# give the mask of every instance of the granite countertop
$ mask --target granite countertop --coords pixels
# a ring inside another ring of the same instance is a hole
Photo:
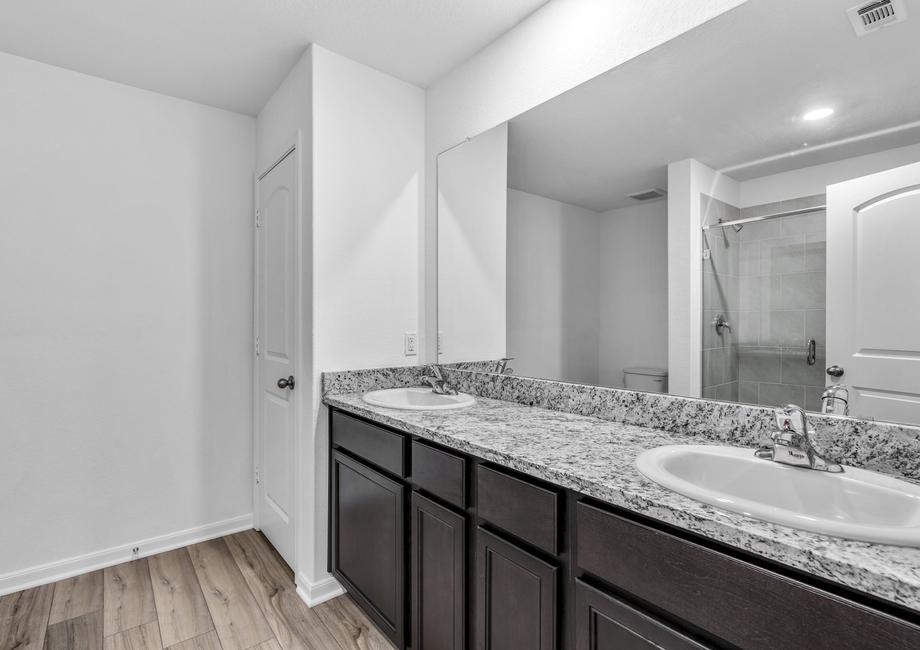
[[[906,548],[845,540],[768,523],[712,507],[670,491],[643,477],[634,466],[637,455],[648,449],[667,444],[717,444],[694,437],[579,415],[479,397],[474,405],[459,411],[414,411],[372,407],[361,400],[361,393],[328,394],[323,398],[327,404],[383,424],[576,491],[602,501],[615,505],[913,609],[920,612],[920,549]]]

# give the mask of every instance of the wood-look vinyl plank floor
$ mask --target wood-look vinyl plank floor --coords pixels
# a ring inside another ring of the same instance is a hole
[[[293,573],[261,533],[252,530],[138,560],[0,597],[0,650],[393,650],[393,646],[347,595],[309,609],[296,593]]]
[[[204,634],[168,647],[170,650],[223,650],[219,638],[215,629]]]
[[[0,650],[42,650],[52,603],[53,585],[44,585],[30,589],[0,597]]]
[[[96,611],[67,619],[48,626],[44,642],[44,650],[99,650],[103,644],[103,621],[101,607]]]
[[[51,625],[96,612],[101,611],[103,606],[103,583],[104,571],[98,570],[60,581],[54,584],[54,592],[49,622]]]
[[[157,620],[119,632],[104,639],[104,650],[162,650],[161,638]]]
[[[395,647],[358,607],[350,597],[342,596],[323,603],[313,608],[322,621],[333,634],[344,650],[394,650]]]
[[[188,549],[216,629],[224,650],[247,650],[253,646],[273,638],[273,632],[228,549],[226,542],[222,538],[193,545]]]
[[[169,647],[194,638],[199,637],[214,629],[210,613],[189,555],[185,547],[148,558],[148,562],[163,647]]]
[[[339,649],[339,644],[314,611],[307,607],[296,593],[292,572],[268,544],[264,537],[254,531],[248,531],[225,538],[228,547],[257,601],[283,650],[314,650]]]
[[[157,620],[157,616],[147,559],[140,559],[104,569],[103,609],[104,619],[104,636],[108,637],[120,632],[126,631]]]

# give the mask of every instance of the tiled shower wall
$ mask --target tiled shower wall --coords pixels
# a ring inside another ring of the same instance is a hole
[[[703,292],[703,396],[773,406],[788,403],[804,404],[809,410],[820,410],[820,397],[825,381],[825,284],[826,217],[824,211],[748,224],[737,234],[730,228],[704,231],[704,244],[711,252],[711,259],[704,263]],[[744,218],[824,204],[824,194],[809,197],[746,208],[742,210],[710,200],[704,204],[710,214],[704,223],[713,223],[723,214]],[[724,313],[734,331],[718,337],[712,324],[718,313]],[[813,366],[807,363],[807,344],[812,338],[816,343],[816,358]]]
[[[703,248],[710,251],[710,258],[702,261],[703,275],[703,303],[702,352],[701,364],[703,397],[738,402],[740,393],[739,376],[739,350],[736,336],[738,316],[738,307],[740,236],[732,228],[703,230]],[[701,215],[703,223],[716,223],[720,220],[733,220],[740,217],[740,209],[708,196],[701,194]],[[714,323],[719,314],[723,315],[733,328],[733,334],[724,329],[722,335],[717,334]]]
[[[826,212],[820,212],[747,224],[740,233],[739,270],[739,397],[740,401],[765,405],[804,404],[808,410],[820,410],[820,398],[825,382]],[[740,211],[743,218],[821,205],[825,202],[824,194],[747,208]],[[812,339],[816,341],[817,353],[813,366],[806,362],[808,341]]]

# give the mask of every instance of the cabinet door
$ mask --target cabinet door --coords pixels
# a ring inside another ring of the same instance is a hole
[[[411,500],[412,542],[411,558],[414,648],[418,650],[463,650],[465,646],[466,605],[465,600],[466,563],[465,558],[465,518],[414,492]]]
[[[701,650],[705,647],[618,599],[576,580],[576,650]]]
[[[405,638],[405,573],[404,569],[405,491],[404,486],[338,451],[334,451],[332,468],[333,572],[358,603],[398,647],[403,647]]]
[[[550,650],[556,648],[557,630],[557,567],[479,528],[476,543],[476,646],[478,650]]]

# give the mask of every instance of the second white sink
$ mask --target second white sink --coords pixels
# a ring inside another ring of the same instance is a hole
[[[649,479],[676,492],[714,506],[762,520],[820,533],[861,541],[920,547],[920,486],[861,469],[846,467],[844,473],[837,474],[788,466],[755,457],[752,449],[699,445],[671,445],[648,450],[638,457],[636,464],[640,472]]]
[[[463,408],[470,406],[476,402],[472,395],[461,393],[454,395],[435,394],[430,387],[407,387],[372,391],[365,394],[362,399],[367,403],[376,406],[408,410],[443,410]]]

